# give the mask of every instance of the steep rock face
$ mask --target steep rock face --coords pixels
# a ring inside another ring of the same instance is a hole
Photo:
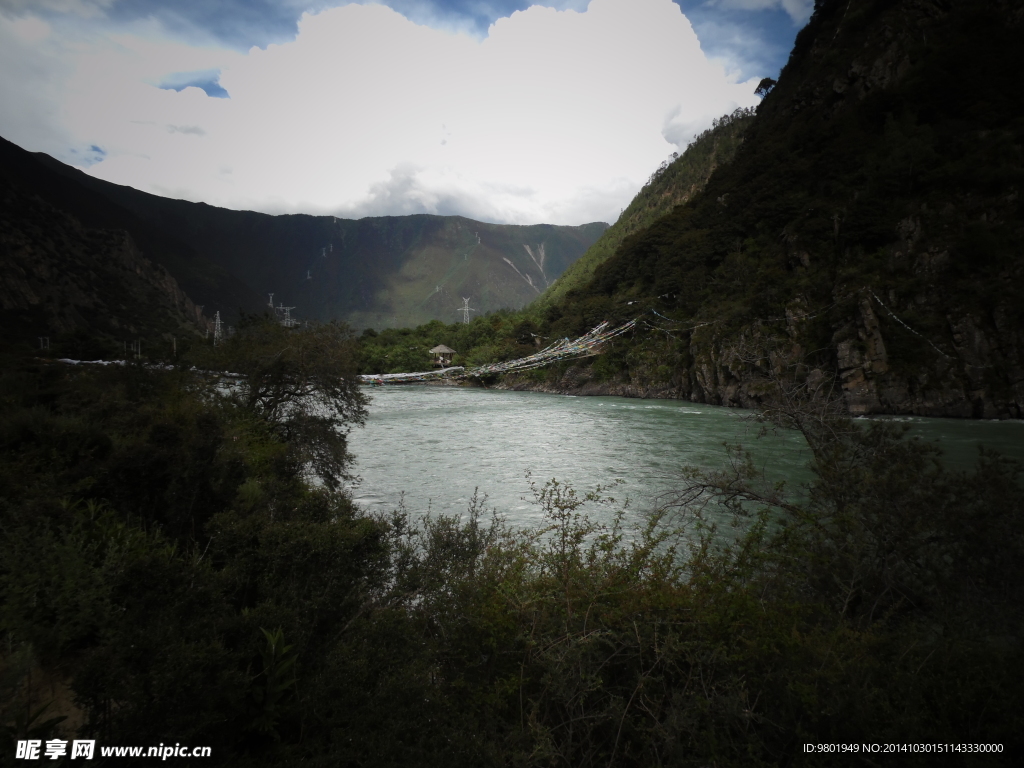
[[[815,371],[834,375],[852,413],[894,413],[987,418],[1024,416],[1024,259],[1024,206],[1024,116],[1016,104],[1011,73],[1018,69],[1024,7],[1007,1],[824,0],[798,38],[791,59],[748,130],[733,162],[715,171],[702,194],[625,242],[585,289],[549,313],[553,334],[570,336],[601,320],[640,315],[676,338],[671,375],[651,378],[639,361],[623,355],[618,371],[603,380],[640,388],[671,378],[677,396],[719,404],[756,404],[766,359],[799,377]]]
[[[896,333],[897,318],[886,315],[886,308],[869,295],[861,297],[848,318],[834,333],[835,367],[807,365],[806,351],[799,342],[803,335],[798,314],[793,312],[784,334],[767,325],[745,328],[741,333],[696,332],[677,345],[661,345],[657,352],[647,349],[633,355],[630,364],[608,376],[599,375],[591,358],[555,371],[545,377],[507,376],[498,387],[579,395],[611,395],[629,397],[679,399],[752,409],[760,403],[768,380],[796,373],[804,380],[834,373],[851,415],[902,414],[938,417],[999,419],[1024,418],[1024,334],[1019,327],[995,319],[995,335],[982,315],[950,313],[947,317],[951,353],[934,347],[928,338],[914,336],[922,357],[931,359],[918,369],[890,366],[884,335]],[[1006,318],[1011,309],[1005,306],[994,308],[992,318]],[[687,361],[669,370],[663,363],[674,358]],[[890,321],[883,332],[883,321]]]
[[[86,228],[81,222],[44,201],[0,180],[0,196],[5,214],[0,219],[0,307],[6,332],[17,337],[56,336],[86,330],[118,340],[199,333],[207,327],[207,320],[166,269],[146,258],[126,231]]]

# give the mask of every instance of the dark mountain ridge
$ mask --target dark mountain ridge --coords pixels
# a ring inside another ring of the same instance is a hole
[[[894,413],[987,418],[1024,416],[1024,211],[1019,191],[1024,183],[1024,122],[1015,87],[1024,7],[1012,2],[918,0],[831,0],[818,3],[774,89],[765,97],[732,162],[717,169],[701,194],[624,243],[597,271],[592,281],[548,312],[550,327],[561,336],[579,332],[603,318],[624,318],[639,311],[661,327],[613,353],[600,367],[571,370],[544,388],[677,397],[731,406],[758,403],[758,387],[771,368],[801,377],[836,374],[851,413]]]
[[[296,315],[302,319],[345,320],[358,328],[410,325],[436,319],[450,321],[466,296],[478,312],[521,307],[540,294],[601,235],[607,225],[600,223],[572,226],[487,224],[456,216],[423,215],[375,217],[356,220],[300,214],[275,216],[165,198],[97,179],[42,154],[31,155],[5,142],[4,156],[15,155],[22,176],[46,176],[46,193],[57,207],[96,222],[140,233],[140,244],[179,279],[189,295],[231,321],[239,311],[260,311],[273,292],[277,301],[298,307]],[[67,190],[89,190],[86,201]],[[60,189],[54,178],[66,179],[69,189]]]
[[[40,153],[30,153],[0,137],[0,176],[8,193],[25,200],[33,200],[29,204],[38,215],[45,216],[42,209],[47,208],[73,220],[84,230],[127,233],[134,248],[148,260],[168,271],[188,296],[207,308],[209,317],[223,306],[258,311],[260,307],[259,297],[242,282],[202,256],[173,231],[144,220],[114,199],[98,193],[89,176]],[[23,224],[14,206],[5,204],[2,220],[5,227],[18,229]],[[55,253],[50,268],[60,271],[61,255]],[[106,289],[116,292],[116,286],[112,285]]]
[[[208,329],[208,321],[166,268],[146,256],[169,253],[167,243],[146,226],[136,226],[132,235],[124,225],[131,215],[92,199],[86,190],[53,178],[44,170],[26,174],[18,152],[4,152],[13,162],[0,165],[0,316],[4,330],[4,347],[28,341],[36,348],[54,340],[53,352],[89,358],[124,351],[128,342],[146,340],[149,351],[153,342],[167,342],[165,352],[173,351],[175,338],[194,338]]]

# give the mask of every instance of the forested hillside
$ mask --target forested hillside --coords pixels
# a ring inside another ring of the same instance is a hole
[[[769,369],[797,366],[799,375],[837,374],[852,413],[893,412],[976,417],[1024,415],[1024,268],[1020,256],[1024,227],[1020,191],[1024,181],[1024,121],[1014,90],[1024,9],[1014,2],[840,1],[818,3],[775,87],[761,104],[732,163],[718,168],[701,194],[627,241],[595,272],[594,279],[548,311],[550,335],[573,335],[601,320],[641,315],[662,329],[617,350],[598,372],[573,371],[569,380],[545,382],[553,388],[577,388],[602,377],[622,389],[742,406],[757,401],[755,385]]]
[[[613,225],[607,228],[592,246],[537,298],[522,310],[472,314],[469,322],[445,323],[436,320],[414,327],[390,328],[379,334],[372,328],[363,333],[361,369],[365,373],[392,373],[427,370],[433,363],[428,350],[440,343],[457,350],[456,362],[461,365],[474,365],[523,357],[554,340],[546,317],[559,314],[555,306],[565,301],[566,295],[587,285],[597,267],[613,255],[627,237],[642,231],[663,216],[698,193],[718,166],[730,161],[741,144],[744,130],[753,119],[753,112],[739,110],[715,120],[712,128],[700,134],[682,155],[662,164]],[[566,367],[562,365],[550,371],[535,371],[526,377],[506,377],[507,381],[500,384],[531,388],[565,388],[561,378]],[[604,380],[591,383],[594,392],[601,392],[608,384]],[[589,365],[572,369],[589,373]],[[622,394],[634,394],[627,389]]]
[[[540,297],[531,304],[533,310],[543,309],[561,300],[569,291],[584,286],[591,278],[596,268],[614,254],[625,238],[644,229],[677,206],[688,201],[702,189],[716,168],[731,161],[742,141],[743,132],[753,117],[753,110],[738,110],[734,113],[716,119],[713,126],[696,137],[683,154],[663,163],[620,216],[582,256]]]
[[[6,202],[0,210],[0,230],[3,234],[0,263],[6,286],[5,309],[9,332],[6,341],[13,344],[36,343],[35,336],[72,334],[105,342],[62,351],[77,356],[87,348],[98,357],[107,350],[106,341],[114,341],[119,354],[124,351],[121,343],[139,338],[155,339],[178,330],[179,323],[198,324],[205,335],[206,321],[196,316],[196,307],[203,307],[208,318],[224,306],[251,312],[260,311],[263,301],[241,281],[204,257],[171,230],[148,223],[117,202],[95,192],[85,174],[42,155],[31,154],[0,137],[0,182]],[[167,314],[172,304],[185,310],[169,323]],[[143,283],[160,284],[155,294]],[[170,353],[171,347],[158,350],[161,356]],[[145,349],[157,353],[151,343]]]
[[[820,1],[811,22],[801,31],[787,66],[754,115],[726,128],[743,134],[732,162],[717,165],[703,189],[670,211],[649,207],[673,169],[702,148],[700,140],[639,195],[627,213],[554,288],[521,314],[497,322],[486,346],[495,357],[518,353],[516,329],[525,322],[539,340],[578,336],[604,320],[641,319],[637,332],[593,360],[505,378],[501,386],[564,392],[681,398],[724,405],[756,405],[763,380],[779,376],[818,382],[836,378],[851,413],[911,413],[936,416],[1003,418],[1024,416],[1024,202],[1024,119],[1013,94],[1024,10],[1012,2]],[[627,238],[623,230],[652,210],[665,214]],[[459,349],[468,359],[482,356],[474,349]]]

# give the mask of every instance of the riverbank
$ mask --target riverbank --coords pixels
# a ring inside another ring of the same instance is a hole
[[[629,372],[608,376],[600,376],[589,358],[581,364],[572,365],[561,371],[514,373],[503,375],[491,388],[510,391],[527,391],[579,396],[614,396],[631,398],[673,400],[725,407],[755,409],[761,406],[757,382],[735,378],[723,365],[716,369],[709,367],[698,374],[689,370],[690,376],[668,381],[645,380],[640,376],[631,376]],[[957,392],[952,388],[943,391],[944,398],[932,399],[908,396],[905,390],[897,392],[886,390],[887,397],[877,398],[868,406],[863,403],[858,389],[848,387],[844,378],[843,393],[850,416],[905,416],[987,421],[1019,421],[1024,416],[1014,400],[995,400],[986,392]]]

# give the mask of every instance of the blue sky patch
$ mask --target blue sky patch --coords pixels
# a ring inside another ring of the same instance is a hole
[[[88,167],[94,165],[103,161],[107,154],[106,150],[97,145],[93,144],[85,148],[80,149],[73,147],[68,148],[65,155],[61,157],[61,153],[56,153],[59,159],[65,159],[70,161],[74,165],[78,167]]]
[[[201,89],[209,96],[215,98],[230,98],[229,94],[219,83],[220,69],[213,69],[187,72],[172,73],[163,78],[157,87],[167,90],[180,91],[188,87],[197,87]]]

